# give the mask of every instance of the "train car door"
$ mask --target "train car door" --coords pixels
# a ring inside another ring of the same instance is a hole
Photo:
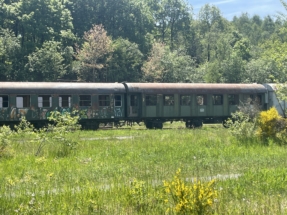
[[[140,98],[140,94],[131,94],[129,95],[128,108],[128,116],[131,117],[138,117],[140,113],[140,103],[141,99]]]
[[[237,94],[229,94],[228,97],[228,116],[231,116],[231,113],[233,113],[237,111],[238,110],[239,100],[239,95]]]
[[[196,102],[197,116],[207,116],[207,95],[205,94],[199,94],[197,95],[196,96]]]
[[[224,112],[224,99],[223,94],[214,94],[212,95],[212,99],[213,115],[215,117],[222,117]]]
[[[123,101],[124,95],[120,94],[115,94],[114,97],[114,117],[117,118],[122,118],[124,115],[124,103]]]
[[[175,98],[173,94],[165,94],[167,95],[163,95],[163,116],[166,117],[174,117],[175,113]]]

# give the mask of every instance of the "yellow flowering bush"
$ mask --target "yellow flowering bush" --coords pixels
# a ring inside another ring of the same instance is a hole
[[[282,141],[286,141],[285,138],[287,134],[287,121],[279,115],[276,109],[276,108],[273,107],[266,111],[262,111],[259,116],[258,121],[259,127],[257,132],[260,137],[265,139],[268,138],[273,138],[278,139]]]
[[[215,180],[210,181],[205,183],[198,180],[196,180],[192,183],[189,184],[183,181],[180,177],[181,170],[179,169],[174,177],[173,181],[169,182],[164,180],[164,185],[165,201],[168,206],[167,211],[172,213],[179,214],[192,214],[196,215],[205,214],[212,214],[212,206],[216,197],[217,197],[217,192],[214,188]]]

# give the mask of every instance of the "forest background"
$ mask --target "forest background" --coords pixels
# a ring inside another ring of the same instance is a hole
[[[76,81],[99,82],[189,82],[230,83],[246,83],[287,82],[287,17],[283,14],[273,17],[250,16],[246,13],[236,16],[230,21],[223,17],[220,10],[215,6],[208,4],[204,5],[197,14],[193,14],[192,6],[183,0],[32,0],[0,0],[0,81]],[[282,6],[287,12],[287,3],[281,0]]]

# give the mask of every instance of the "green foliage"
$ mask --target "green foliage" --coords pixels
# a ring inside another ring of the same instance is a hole
[[[249,114],[242,111],[237,111],[237,112],[230,114],[232,115],[225,123],[225,128],[226,126],[229,130],[228,131],[235,137],[243,143],[243,142],[247,142],[248,140],[252,140],[256,137],[257,125],[256,118],[251,118],[251,116]]]
[[[212,207],[217,196],[217,192],[214,188],[214,180],[205,183],[198,180],[196,180],[190,184],[184,182],[182,178],[181,180],[180,169],[179,169],[174,177],[173,181],[169,182],[164,180],[165,194],[165,201],[168,206],[167,212],[171,211],[172,213],[179,214],[192,214],[196,215],[209,214],[213,214]]]
[[[28,56],[28,63],[25,67],[32,73],[31,80],[36,81],[57,81],[57,79],[61,78],[66,73],[66,69],[64,63],[64,57],[61,55],[63,54],[61,50],[61,43],[59,42],[51,41],[48,41],[44,42],[43,47],[39,49],[37,48],[35,52],[34,52]]]
[[[120,39],[115,40],[113,44],[114,50],[111,59],[108,64],[109,65],[107,78],[108,82],[121,82],[125,81],[130,82],[138,82],[142,79],[142,75],[141,68],[143,61],[143,54],[141,53],[137,44],[129,42],[129,41],[122,38],[118,38]]]
[[[142,68],[143,74],[143,78],[145,82],[179,82],[194,81],[194,75],[196,66],[194,61],[189,56],[182,53],[179,53],[176,51],[171,52],[167,46],[163,44],[159,43],[154,43],[153,47],[151,51],[150,56],[146,62],[144,63]]]
[[[48,134],[51,132],[50,136],[49,134],[50,142],[54,142],[55,141],[59,147],[57,148],[56,149],[56,156],[61,157],[63,157],[69,155],[75,148],[78,142],[72,138],[69,138],[68,134],[71,132],[74,132],[80,129],[80,125],[78,124],[79,118],[80,117],[76,114],[74,112],[72,116],[69,112],[62,113],[64,114],[54,110],[48,118],[49,121],[53,122],[53,124],[49,124],[47,128]]]
[[[13,156],[13,150],[10,144],[11,144],[11,139],[10,139],[13,133],[13,131],[7,126],[4,126],[0,127],[0,159],[3,158],[8,158]]]
[[[14,66],[16,63],[18,59],[17,60],[17,55],[20,51],[20,42],[19,38],[17,38],[12,30],[8,29],[2,29],[0,25],[0,76],[0,80],[3,81],[13,80],[13,79],[17,73],[16,71],[17,71],[15,67]]]
[[[117,130],[81,131],[80,135],[70,132],[68,137],[82,143],[77,145],[77,151],[67,156],[59,158],[48,152],[57,146],[57,143],[46,144],[45,152],[35,158],[33,149],[37,146],[37,142],[27,141],[23,144],[18,144],[18,139],[11,138],[11,147],[14,151],[13,159],[1,159],[0,166],[0,214],[136,214],[175,214],[174,211],[165,212],[167,207],[176,206],[169,195],[170,205],[165,204],[165,200],[163,180],[173,181],[174,172],[181,166],[182,168],[181,179],[186,187],[197,183],[194,178],[198,179],[204,184],[215,178],[214,190],[218,191],[212,210],[213,214],[286,214],[286,169],[287,163],[285,146],[280,146],[275,144],[263,147],[259,144],[240,146],[240,140],[235,139],[221,126],[208,125],[198,130],[175,129],[158,131],[154,130],[139,130],[136,126],[128,130]],[[183,123],[176,123],[171,126],[185,127]],[[132,178],[137,178],[136,183],[131,184]],[[142,202],[143,212],[137,202]],[[52,132],[45,132],[52,135]]]
[[[127,198],[128,203],[134,207],[136,211],[140,212],[144,212],[148,209],[147,208],[151,206],[151,202],[149,202],[151,198],[150,194],[148,192],[147,186],[145,182],[144,181],[140,181],[136,179],[133,179],[131,182],[130,189],[129,187]]]
[[[286,17],[282,12],[275,21],[271,16],[261,17],[257,15],[250,17],[246,12],[230,21],[223,17],[220,10],[215,6],[207,4],[200,8],[199,13],[194,16],[191,4],[182,0],[117,0],[98,1],[94,0],[66,0],[62,1],[48,0],[30,0],[6,1],[2,0],[0,6],[1,15],[0,20],[0,81],[36,81],[77,80],[106,82],[117,81],[151,81],[172,82],[230,82],[234,83],[249,82],[264,82],[270,80],[269,76],[273,75],[278,80],[282,82],[287,80],[285,56],[287,34],[285,27]],[[151,60],[153,48],[158,42],[166,45],[166,50],[159,63]],[[99,31],[95,34],[95,26],[102,26],[105,31],[100,43],[99,37],[91,37],[87,40],[87,34],[100,35]],[[115,49],[113,55],[110,45],[107,52],[102,44],[107,44],[103,38],[109,38],[109,44],[113,43]],[[156,74],[155,78],[146,71]],[[282,5],[286,8],[286,3],[282,0]]]
[[[19,125],[15,126],[14,131],[12,131],[6,126],[1,127],[0,134],[0,154],[4,154],[10,150],[8,149],[11,138],[15,139],[19,139],[20,144],[36,143],[38,147],[35,153],[36,156],[38,156],[42,153],[43,147],[49,145],[53,145],[48,153],[52,156],[63,157],[69,155],[75,148],[78,142],[72,138],[69,138],[68,134],[76,131],[80,129],[80,125],[78,124],[79,116],[74,113],[72,117],[70,113],[66,112],[62,114],[56,111],[51,113],[49,120],[54,124],[50,124],[46,127],[36,130],[32,124],[23,117],[21,119]]]

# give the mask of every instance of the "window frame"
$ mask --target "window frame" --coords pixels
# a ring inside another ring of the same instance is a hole
[[[9,106],[9,96],[7,95],[0,95],[0,108],[8,108]],[[5,98],[7,98],[6,102],[5,100],[4,97]],[[4,105],[5,104],[7,105]]]
[[[46,108],[50,107],[48,108],[52,107],[52,96],[50,95],[38,95],[37,99],[38,99],[38,107],[42,108]],[[40,100],[39,102],[39,98],[42,98],[42,103]],[[48,96],[48,100],[47,98]],[[42,105],[39,105],[40,104]]]
[[[239,105],[239,94],[228,94],[228,105]],[[234,98],[231,98],[232,97]]]
[[[16,108],[29,108],[31,105],[31,96],[29,95],[17,95],[16,98]],[[18,98],[22,98],[23,99],[22,102],[23,106],[19,106],[18,103],[19,105],[18,101]]]
[[[197,106],[202,106],[207,105],[207,95],[205,94],[197,94],[196,97],[196,102]],[[199,103],[199,99],[198,101],[199,97],[202,97],[203,101],[204,102]]]
[[[72,102],[72,96],[70,95],[59,95],[58,97],[59,107],[67,108],[68,107],[70,108],[72,105],[71,106]],[[68,105],[63,105],[63,97],[67,97],[67,101],[66,99],[64,100],[65,104],[66,104]]]
[[[146,95],[145,96],[145,100],[146,106],[156,106],[157,104],[157,94],[148,94]]]
[[[212,101],[213,105],[217,106],[222,105],[223,105],[223,101],[224,97],[223,99],[223,94],[213,94],[212,97]]]
[[[100,95],[98,95],[98,99],[99,107],[106,107],[110,106],[110,95],[104,94]]]
[[[122,95],[118,95],[118,94],[114,96],[114,106],[117,107],[122,107]],[[120,99],[120,100],[116,98],[119,97]]]
[[[192,104],[191,99],[192,99],[191,95],[180,95],[180,106],[190,106]]]
[[[175,102],[174,97],[174,95],[172,94],[165,94],[167,95],[163,95],[163,102],[164,106],[174,106],[174,100]]]
[[[91,95],[87,94],[81,94],[83,95],[79,95],[79,106],[82,107],[90,107],[92,103],[92,99]]]

